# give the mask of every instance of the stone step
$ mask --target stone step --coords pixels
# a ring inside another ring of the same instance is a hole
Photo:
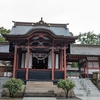
[[[24,97],[23,100],[58,100],[56,98],[52,97]]]
[[[42,85],[27,85],[25,86],[32,87],[57,87],[53,85],[44,85],[40,84]]]
[[[26,90],[25,94],[26,93],[38,93],[36,92],[40,93],[53,92],[55,91],[53,90]]]
[[[44,97],[54,97],[55,96],[54,93],[26,93],[25,92],[24,97],[34,97],[32,96],[37,97],[41,97],[39,96]]]
[[[26,89],[26,91],[43,91],[41,90],[46,91],[44,90],[48,91],[47,90],[49,91],[54,90],[57,90],[52,88],[51,90],[51,88],[47,89],[43,89],[39,88],[41,89]]]
[[[29,81],[28,80],[27,85],[53,85],[53,82],[37,82]]]
[[[50,89],[48,88],[52,89],[51,88],[53,89],[58,87],[51,86],[49,87],[50,86],[46,87],[43,86],[39,87],[34,86],[36,87],[33,86],[31,87],[32,86],[26,86],[26,89],[41,89],[39,88],[44,89]]]
[[[36,96],[34,97],[38,96],[42,96],[41,97],[45,96],[48,97],[49,96],[50,97],[54,97],[55,96],[54,93],[54,88],[56,88],[53,84],[53,82],[47,82],[43,81],[45,82],[40,82],[28,81],[26,84],[25,96]]]

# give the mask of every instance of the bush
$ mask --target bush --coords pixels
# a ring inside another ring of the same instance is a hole
[[[75,83],[71,80],[67,79],[66,80],[62,79],[60,79],[57,84],[58,88],[62,88],[65,92],[66,99],[67,97],[68,99],[68,95],[69,91],[75,87]]]
[[[22,90],[22,86],[24,83],[21,79],[11,78],[7,80],[3,85],[4,88],[8,88],[10,95],[10,97],[13,97],[15,93],[16,93],[21,90]]]

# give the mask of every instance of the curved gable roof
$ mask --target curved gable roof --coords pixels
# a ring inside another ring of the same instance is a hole
[[[24,24],[26,23],[22,24],[23,23],[19,24],[16,25],[15,23],[15,26],[13,26],[11,32],[10,31],[9,35],[24,35],[31,30],[36,29],[44,29],[52,31],[53,34],[54,32],[54,34],[59,36],[60,35],[67,36],[71,36],[70,32],[69,34],[69,29],[65,27],[66,25],[65,23],[62,28],[62,26],[59,25],[61,24],[56,25],[54,24],[53,26],[53,24],[49,26],[45,25],[37,25],[33,26],[32,24],[28,25]],[[20,23],[21,22],[14,22],[16,23]]]

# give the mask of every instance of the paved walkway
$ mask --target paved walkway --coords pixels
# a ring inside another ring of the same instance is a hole
[[[68,99],[64,98],[56,98],[58,99],[51,97],[31,97],[17,98],[10,98],[6,97],[8,98],[2,98],[1,96],[0,100],[100,100],[100,97],[85,97],[71,98],[66,98]],[[78,99],[79,98],[81,99]]]
[[[6,99],[6,97],[2,97],[1,99],[0,97],[0,100],[79,100],[81,99],[73,98],[69,98],[65,99],[67,98],[62,98],[62,97],[55,99],[57,98],[51,97],[30,97],[18,98],[11,98],[7,97]]]
[[[58,100],[54,97],[24,97],[23,100]]]
[[[100,97],[77,97],[80,98],[82,100],[100,100]]]

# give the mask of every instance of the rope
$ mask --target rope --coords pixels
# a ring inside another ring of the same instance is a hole
[[[33,55],[36,59],[41,60],[43,60],[51,54],[51,50],[47,55],[42,58],[40,58],[34,54]]]

